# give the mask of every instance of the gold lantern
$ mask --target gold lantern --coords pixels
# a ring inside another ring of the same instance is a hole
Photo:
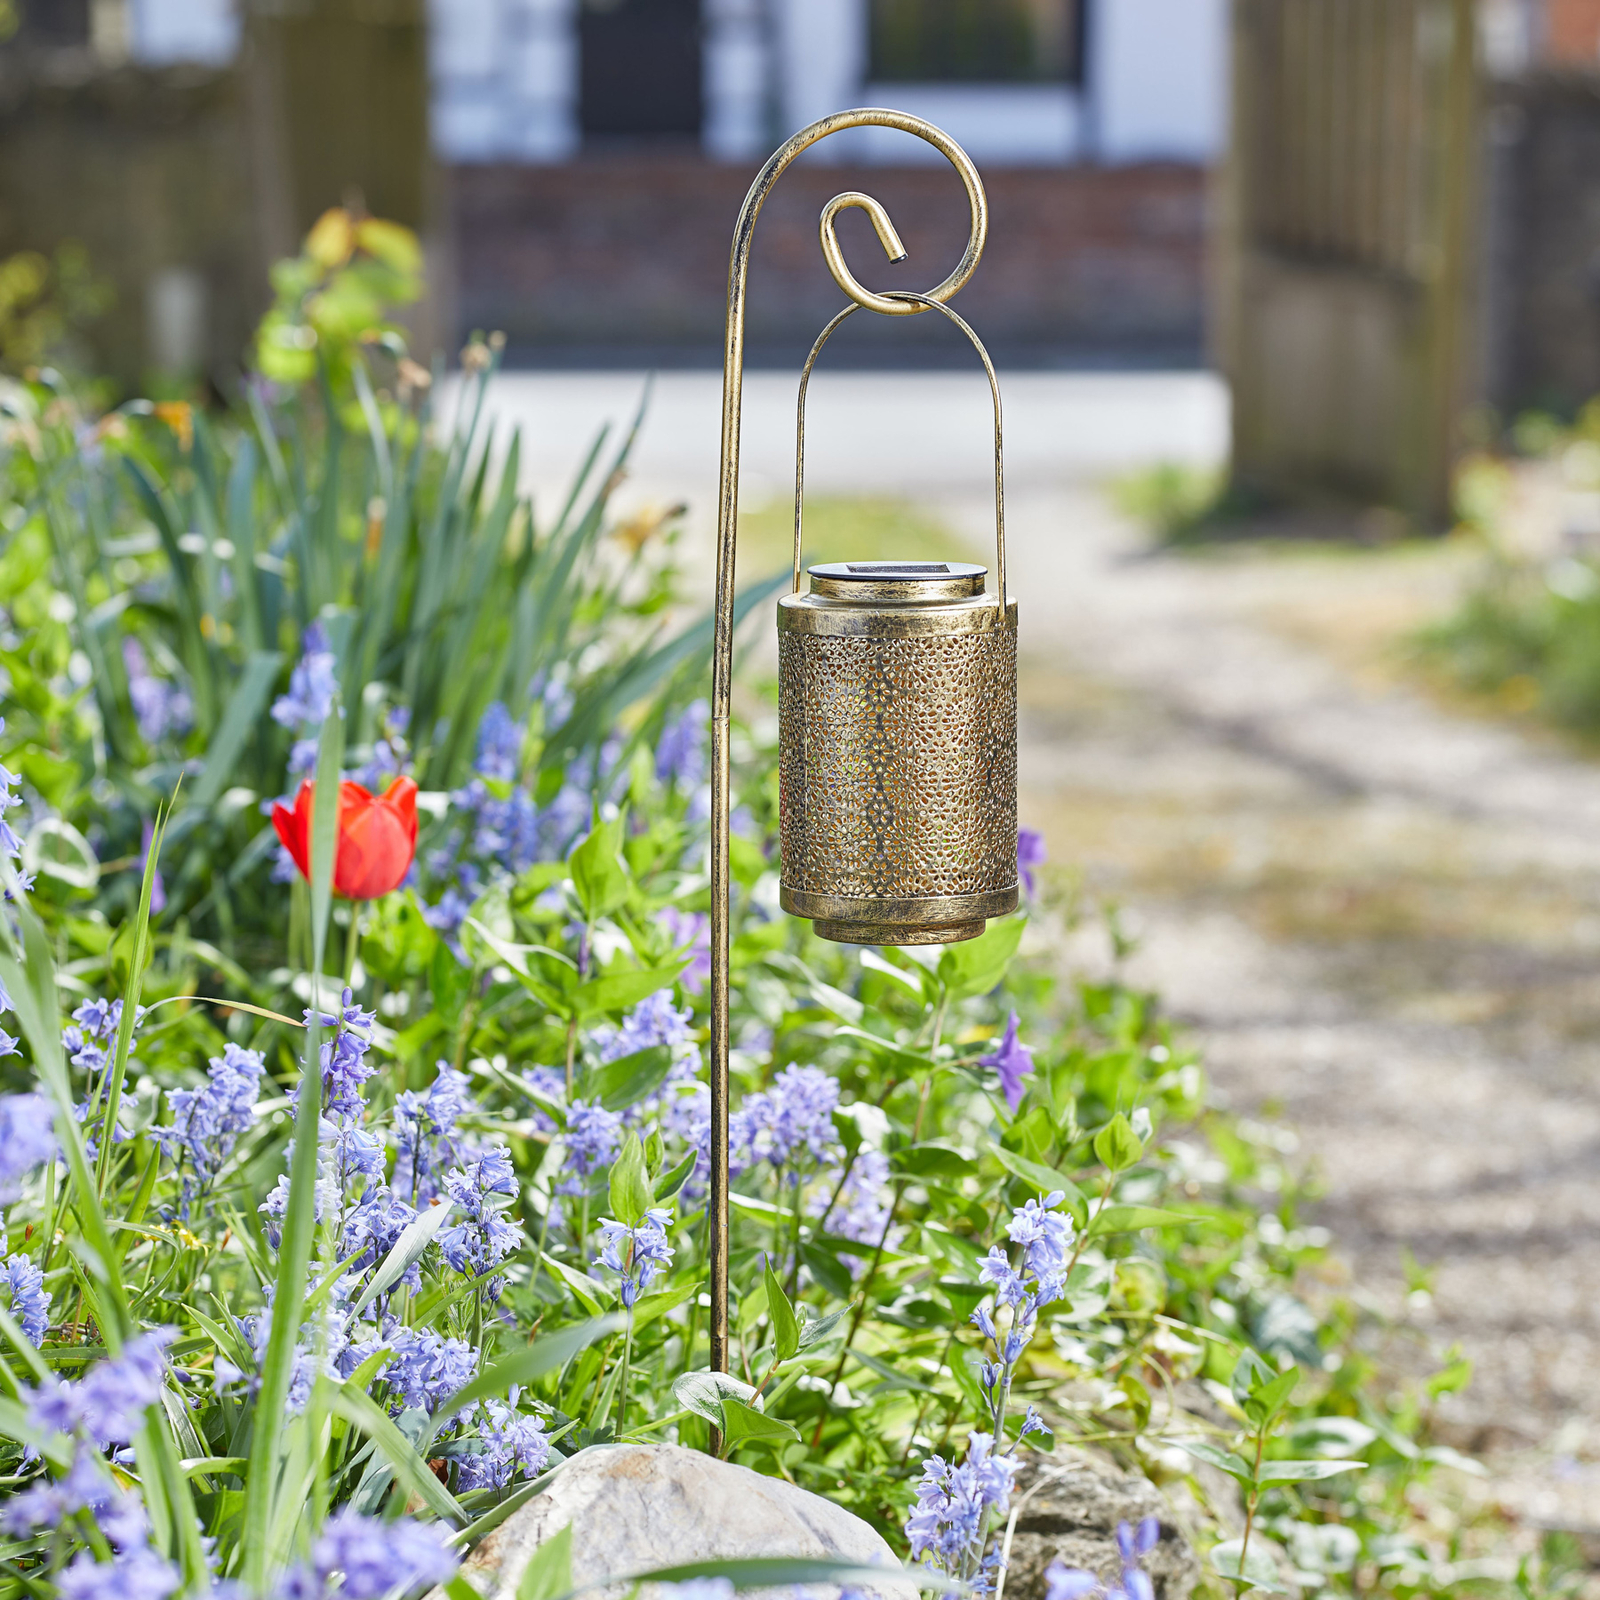
[[[805,398],[811,369],[826,340],[856,305],[834,317],[813,348],[802,373],[797,430],[793,591],[778,602],[782,909],[812,920],[818,935],[843,942],[902,945],[948,943],[973,937],[1018,904],[1016,793],[1017,732],[1016,605],[1005,597],[1002,450],[998,386],[986,352],[965,322],[938,302],[928,301],[968,333],[990,376],[995,408],[996,591],[985,594],[985,568],[968,563],[908,560],[834,563],[811,567],[809,592],[800,592]]]
[[[945,303],[968,281],[982,253],[987,227],[986,199],[974,164],[953,140],[925,120],[885,108],[841,112],[799,131],[769,159],[751,186],[739,215],[730,252],[724,370],[712,707],[710,1330],[712,1369],[728,1371],[729,734],[745,304],[749,253],[756,218],[773,184],[798,154],[832,132],[860,126],[890,127],[923,139],[951,161],[967,194],[972,225],[962,260],[932,291],[875,294],[854,279],[838,245],[834,222],[842,208],[864,209],[892,262],[907,255],[883,206],[864,193],[841,193],[822,210],[819,235],[826,264],[850,302],[820,334],[802,370],[797,422],[793,591],[779,602],[780,670],[781,904],[828,938],[852,943],[933,944],[969,939],[1018,903],[1016,812],[1016,606],[1006,598],[1001,408],[994,368],[973,330]],[[803,593],[801,555],[805,398],[812,366],[834,330],[859,307],[893,317],[937,311],[961,328],[976,348],[989,379],[994,409],[996,548],[993,594],[985,591],[986,569],[970,563],[926,561],[845,562],[813,567]]]

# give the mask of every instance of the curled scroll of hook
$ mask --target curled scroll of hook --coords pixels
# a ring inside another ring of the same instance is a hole
[[[821,249],[833,279],[854,303],[883,315],[896,316],[914,315],[930,308],[929,302],[942,305],[963,287],[975,269],[985,243],[987,227],[986,199],[978,173],[966,153],[935,128],[921,134],[946,155],[963,181],[972,214],[968,245],[958,266],[941,284],[921,295],[877,294],[862,286],[850,270],[837,239],[835,221],[839,212],[853,207],[866,211],[890,262],[904,261],[908,255],[885,208],[875,198],[858,191],[847,191],[832,198],[822,211],[819,226]]]

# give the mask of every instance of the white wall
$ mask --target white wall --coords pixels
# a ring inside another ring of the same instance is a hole
[[[228,65],[239,48],[241,23],[232,0],[127,0],[127,46],[130,57],[141,64],[159,66],[185,62],[217,66]]]
[[[447,160],[553,162],[567,159],[578,149],[576,0],[429,0],[432,137],[435,147]]]
[[[1229,25],[1227,0],[1094,0],[1089,20],[1088,80],[1092,107],[1092,141],[1097,158],[1113,163],[1166,159],[1207,162],[1219,155],[1226,141]]]

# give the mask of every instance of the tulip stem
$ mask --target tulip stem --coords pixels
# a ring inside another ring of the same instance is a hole
[[[343,973],[344,985],[350,986],[357,952],[359,933],[360,909],[359,903],[352,901],[350,905],[350,919]]]

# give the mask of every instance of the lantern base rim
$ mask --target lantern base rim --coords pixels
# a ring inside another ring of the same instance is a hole
[[[779,904],[786,912],[812,920],[817,935],[836,942],[883,945],[922,945],[960,942],[981,935],[988,919],[1011,913],[1019,904],[1019,886],[1014,883],[1004,889],[959,895],[906,898],[874,898],[842,896],[795,889],[780,882]]]
[[[988,923],[982,919],[965,923],[913,927],[900,924],[876,924],[819,919],[812,919],[813,931],[820,937],[835,942],[863,945],[906,946],[940,945],[966,941],[981,936]]]

